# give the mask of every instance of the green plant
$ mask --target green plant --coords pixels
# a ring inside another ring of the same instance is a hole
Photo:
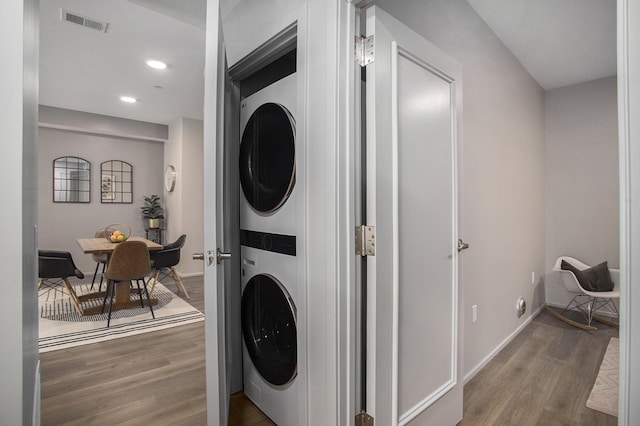
[[[160,203],[160,197],[154,194],[150,196],[144,196],[144,205],[141,209],[143,218],[148,219],[164,219],[164,211]]]

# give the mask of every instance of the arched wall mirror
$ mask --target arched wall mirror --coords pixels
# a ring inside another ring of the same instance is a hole
[[[127,162],[119,160],[109,160],[101,163],[101,203],[128,204],[133,203],[133,168],[131,164]]]
[[[59,157],[53,161],[53,173],[54,177],[53,188],[53,201],[61,203],[90,203],[91,175],[91,163],[84,159],[72,156]]]

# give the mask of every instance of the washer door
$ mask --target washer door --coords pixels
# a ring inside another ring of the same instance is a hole
[[[241,307],[241,323],[244,340],[248,353],[255,367],[261,376],[268,382],[274,385],[283,385],[293,380],[297,372],[297,332],[295,307],[287,291],[279,281],[270,275],[260,274],[251,278],[243,291]]]
[[[273,212],[283,205],[289,196],[295,184],[295,124],[292,116],[286,108],[276,103],[264,103],[250,117],[242,135],[239,160],[240,174],[240,179],[244,195],[251,206],[259,212]]]

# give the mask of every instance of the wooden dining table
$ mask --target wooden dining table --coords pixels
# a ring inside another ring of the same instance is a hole
[[[83,238],[75,240],[85,254],[107,254],[107,265],[113,252],[120,243],[113,243],[104,238]],[[140,307],[140,300],[131,300],[131,290],[130,281],[125,282],[117,282],[115,289],[115,299],[112,309],[124,309]],[[149,250],[159,250],[163,248],[162,245],[142,237],[131,237],[126,241],[141,241],[146,244]],[[105,295],[103,290],[98,292],[77,296],[78,303],[93,299],[104,299]],[[83,315],[90,315],[97,314],[102,312],[102,306],[94,306],[88,308],[82,309]],[[159,301],[155,298],[150,298],[151,305],[156,305]]]

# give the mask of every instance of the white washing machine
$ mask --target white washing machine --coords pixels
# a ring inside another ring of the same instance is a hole
[[[296,191],[295,187],[296,165],[295,161],[296,151],[295,117],[296,105],[296,74],[294,73],[277,81],[244,99],[241,103],[240,118],[241,138],[239,160],[240,180],[242,189],[240,199],[240,229],[250,231],[256,231],[270,234],[294,236],[296,232]]]
[[[298,424],[297,335],[295,297],[296,299],[296,257],[260,249],[241,246],[242,278],[242,301],[243,369],[244,393],[253,403],[279,426],[293,426]]]
[[[244,99],[241,104],[240,119],[241,140],[239,152],[239,170],[242,193],[240,197],[240,238],[242,262],[242,293],[241,312],[243,343],[243,382],[245,395],[279,426],[298,425],[297,368],[297,336],[295,299],[297,294],[296,223],[295,181],[296,173],[296,136],[295,131],[296,77],[295,73],[277,81]]]

